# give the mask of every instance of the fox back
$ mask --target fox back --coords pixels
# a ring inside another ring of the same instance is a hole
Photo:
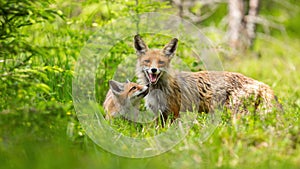
[[[246,111],[244,107],[243,111],[239,108],[244,104],[246,100],[251,98],[255,109],[259,109],[259,107],[269,112],[272,108],[272,103],[275,97],[270,87],[263,83],[250,78],[238,73],[222,71],[183,72],[171,70],[170,63],[175,54],[177,48],[178,40],[175,38],[170,41],[162,50],[150,50],[138,34],[134,39],[134,44],[138,58],[136,68],[137,75],[140,82],[145,84],[150,83],[149,93],[146,97],[146,104],[154,113],[161,112],[165,118],[166,117],[172,114],[175,118],[179,117],[179,111],[188,111],[209,112],[213,111],[218,107],[225,107],[235,112]]]

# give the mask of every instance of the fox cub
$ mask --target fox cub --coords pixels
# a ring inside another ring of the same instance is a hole
[[[133,110],[132,107],[138,107],[141,100],[143,98],[147,95],[149,90],[148,86],[140,85],[139,84],[128,81],[128,79],[126,83],[121,83],[110,79],[109,83],[110,89],[107,94],[103,106],[107,114],[106,115],[106,119],[108,119],[121,115],[126,115],[126,113],[130,113]]]
[[[140,83],[145,84],[150,83],[149,93],[145,98],[147,107],[155,113],[160,113],[165,118],[171,115],[175,118],[179,117],[179,111],[213,112],[217,108],[227,108],[234,112],[247,111],[245,105],[243,109],[244,100],[251,98],[252,105],[257,109],[262,109],[266,111],[271,111],[273,102],[276,99],[272,91],[269,86],[261,82],[257,81],[238,73],[222,71],[179,72],[175,71],[170,67],[170,63],[175,54],[178,43],[178,39],[174,38],[161,50],[155,49],[149,49],[148,47],[139,35],[134,36],[134,46],[138,57],[136,67],[136,73]]]

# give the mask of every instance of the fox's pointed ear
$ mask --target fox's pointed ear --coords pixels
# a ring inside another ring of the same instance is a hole
[[[124,84],[116,81],[114,80],[109,80],[109,84],[111,91],[112,89],[113,94],[118,95],[116,96],[120,95],[120,94],[124,89]]]
[[[166,45],[165,46],[163,49],[163,53],[166,55],[164,56],[171,57],[174,55],[177,48],[178,40],[177,38],[174,38]]]
[[[126,83],[130,83],[130,80],[128,79],[126,79]]]
[[[140,56],[144,54],[148,51],[148,47],[144,42],[140,36],[140,34],[139,36],[138,34],[134,36],[134,45],[137,55]]]

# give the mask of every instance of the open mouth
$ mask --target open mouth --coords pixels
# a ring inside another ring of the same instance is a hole
[[[145,72],[148,79],[151,84],[156,84],[160,77],[161,77],[162,73],[162,72],[157,74],[149,73],[147,71]]]
[[[148,87],[145,91],[137,95],[137,97],[145,97],[148,93],[149,92],[149,88]]]

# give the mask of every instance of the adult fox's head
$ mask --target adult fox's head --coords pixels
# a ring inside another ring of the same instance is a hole
[[[136,54],[138,55],[137,70],[137,72],[143,73],[144,77],[143,79],[147,80],[151,84],[156,84],[163,75],[168,71],[169,65],[171,60],[174,55],[177,48],[178,40],[177,38],[173,38],[162,50],[150,50],[143,40],[141,38],[138,34],[134,38],[134,46],[136,50]]]

